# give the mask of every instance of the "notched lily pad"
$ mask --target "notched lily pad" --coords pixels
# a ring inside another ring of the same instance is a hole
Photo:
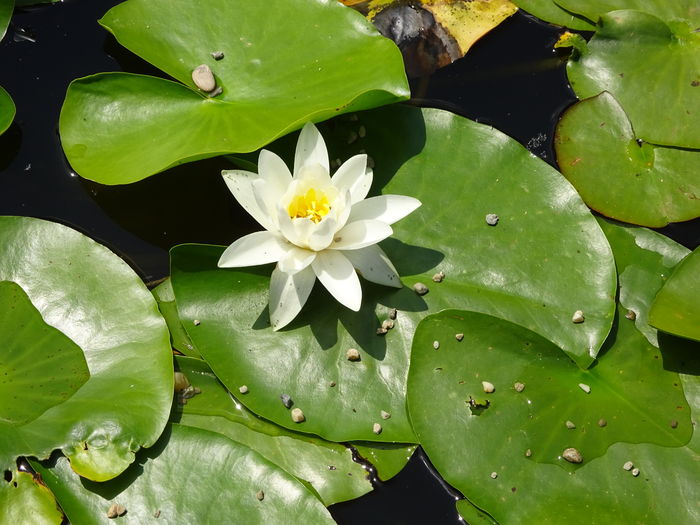
[[[0,338],[3,342],[3,349],[0,356],[0,428],[6,425],[21,426],[35,419],[48,409],[67,400],[87,381],[90,375],[82,350],[59,330],[46,324],[23,290],[14,282],[0,280]]]
[[[27,524],[60,525],[64,522],[64,516],[57,504],[53,494],[44,483],[40,475],[16,469],[4,471],[3,478],[0,478],[0,523],[7,524]]]
[[[131,268],[109,250],[70,228],[38,219],[18,217],[0,217],[0,281],[14,283],[1,285],[5,303],[31,312],[22,316],[33,332],[16,331],[3,337],[19,338],[4,348],[2,362],[19,374],[18,361],[7,360],[14,344],[24,343],[24,351],[42,352],[50,358],[46,363],[37,358],[37,371],[20,380],[33,382],[36,390],[54,392],[52,396],[21,412],[14,408],[2,410],[2,417],[12,416],[14,423],[0,425],[0,468],[7,468],[20,455],[45,458],[55,449],[62,449],[71,460],[72,467],[87,478],[98,480],[110,479],[124,470],[133,460],[135,451],[156,441],[166,422],[172,398],[172,356],[165,324],[151,295]],[[63,366],[73,377],[63,379],[57,374]],[[17,395],[5,384],[2,395]],[[7,323],[15,314],[4,312]],[[64,349],[60,357],[55,357],[59,346]],[[35,339],[43,330],[48,337]],[[4,325],[2,332],[17,328]],[[49,328],[40,326],[38,315]],[[34,316],[30,326],[26,315]],[[18,286],[26,296],[18,295]],[[51,372],[43,369],[52,364]],[[82,350],[80,359],[75,353]]]
[[[696,250],[690,254],[676,267],[666,283],[659,291],[653,303],[649,314],[650,324],[663,331],[691,339],[700,340],[700,248],[696,248]]]
[[[16,110],[14,103],[7,91],[0,87],[0,134],[4,133],[12,123],[14,119]]]
[[[134,182],[178,164],[222,154],[254,150],[312,120],[317,122],[348,111],[370,108],[408,98],[409,92],[400,54],[394,44],[380,35],[360,14],[333,1],[291,2],[284,0],[253,2],[246,0],[209,0],[205,6],[185,0],[130,0],[111,9],[99,22],[115,35],[119,42],[181,83],[158,78],[120,73],[99,74],[74,81],[69,88],[60,119],[60,135],[68,160],[80,175],[105,184],[120,184]],[[199,65],[208,65],[221,92],[205,93],[197,88],[191,74]]]
[[[565,27],[576,30],[586,30],[591,31],[595,29],[595,23],[591,20],[567,10],[560,5],[561,2],[553,0],[513,0],[518,7],[531,14],[549,23]]]
[[[562,172],[576,188],[586,203],[592,208],[609,217],[626,222],[653,227],[660,227],[672,222],[680,222],[700,216],[700,179],[696,170],[700,162],[700,152],[657,146],[638,140],[624,110],[611,94],[605,92],[593,98],[584,100],[567,109],[557,127],[555,141],[558,163]]]

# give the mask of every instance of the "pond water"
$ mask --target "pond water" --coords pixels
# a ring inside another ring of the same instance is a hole
[[[224,159],[213,159],[184,165],[130,186],[107,187],[84,180],[74,174],[63,156],[57,130],[58,117],[67,86],[75,78],[102,71],[125,71],[163,76],[157,70],[117,44],[95,21],[120,0],[67,0],[63,3],[18,9],[0,48],[0,84],[10,93],[17,107],[16,121],[0,139],[0,214],[41,217],[70,225],[111,248],[129,262],[146,282],[168,275],[168,248],[183,242],[229,244],[234,238],[259,229],[252,219],[235,204],[218,173],[232,166]],[[466,57],[428,77],[410,81],[416,103],[446,109],[491,125],[514,137],[539,157],[553,164],[552,134],[561,111],[576,100],[566,81],[565,55],[551,49],[561,31],[519,12],[481,40]],[[377,484],[376,490],[360,499],[330,507],[338,523],[460,524],[454,505],[456,494],[440,479],[419,449],[402,473],[389,482]],[[692,249],[700,243],[700,224],[697,220],[664,228],[663,232]]]

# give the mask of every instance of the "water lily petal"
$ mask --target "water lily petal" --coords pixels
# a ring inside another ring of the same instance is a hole
[[[295,274],[284,273],[276,267],[272,273],[270,283],[270,294],[269,299],[270,321],[273,330],[278,330],[284,327],[296,317],[306,302],[313,287],[316,277],[311,266],[307,267]]]
[[[266,182],[269,186],[269,190],[273,201],[275,202],[279,201],[286,191],[292,180],[292,175],[284,161],[276,154],[267,150],[261,150],[258,161],[258,171],[260,178]]]
[[[421,205],[420,201],[412,197],[399,195],[381,195],[363,200],[353,205],[350,215],[349,221],[366,220],[372,219],[381,221],[391,225],[411,213]]]
[[[308,246],[311,250],[318,251],[328,248],[332,243],[337,230],[337,223],[334,217],[326,216],[318,225],[308,220],[313,226],[309,230],[308,236],[307,238]]]
[[[262,231],[260,232],[255,232],[238,239],[227,248],[220,257],[218,264],[219,267],[239,267],[252,266],[276,262],[286,254],[291,246],[277,235],[268,231]]]
[[[350,191],[352,204],[360,201],[365,198],[369,191],[373,180],[373,171],[366,169],[367,161],[367,155],[361,154],[352,157],[343,163],[335,173],[332,178],[333,185],[342,193],[346,191]]]
[[[312,263],[316,256],[316,252],[304,249],[291,245],[290,248],[282,258],[278,262],[277,268],[284,273],[294,274],[306,268]]]
[[[398,288],[402,287],[398,274],[396,270],[386,254],[378,245],[371,245],[364,248],[342,252],[348,259],[364,279],[379,284]]]
[[[358,311],[361,305],[362,292],[359,280],[353,266],[350,262],[343,254],[343,252],[332,250],[327,250],[318,253],[311,266],[317,277],[325,287],[340,303],[354,311]]]
[[[280,232],[286,240],[300,247],[305,247],[305,239],[301,239],[297,233],[297,229],[295,226],[286,209],[280,205],[277,208],[277,221]],[[297,221],[301,219],[294,219]]]
[[[343,194],[339,195],[333,205],[331,210],[335,217],[337,224],[337,229],[339,230],[345,226],[348,221],[352,209],[350,192],[348,190]]]
[[[361,220],[359,221],[351,222],[335,234],[333,242],[329,249],[348,250],[356,250],[377,243],[393,234],[393,230],[389,225],[383,222],[375,220]]]
[[[295,152],[294,169],[294,177],[296,177],[305,166],[320,165],[324,168],[326,172],[329,172],[329,162],[328,155],[325,143],[320,133],[314,125],[315,124],[309,122],[303,127],[299,136]]]
[[[257,174],[241,170],[223,170],[222,175],[227,186],[233,195],[242,207],[262,226],[267,230],[274,229],[274,225],[270,219],[265,207],[261,208],[255,196],[254,183],[259,177]]]

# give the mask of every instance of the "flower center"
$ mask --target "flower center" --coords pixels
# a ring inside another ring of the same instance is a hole
[[[313,188],[309,188],[304,194],[294,196],[289,204],[288,211],[290,218],[307,218],[316,223],[320,222],[324,216],[328,214],[331,208],[326,194]]]

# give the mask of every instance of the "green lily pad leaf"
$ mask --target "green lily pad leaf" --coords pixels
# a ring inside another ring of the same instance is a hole
[[[15,469],[11,471],[7,469],[4,473],[4,480],[0,480],[0,523],[6,524],[41,525],[59,525],[63,523],[63,514],[58,506],[52,493],[46,486],[38,475]]]
[[[619,315],[617,333],[611,336],[610,348],[589,371],[581,371],[552,345],[524,329],[495,318],[464,311],[448,311],[425,318],[416,331],[409,379],[408,402],[413,425],[424,449],[439,472],[477,506],[502,523],[532,523],[561,523],[561,516],[571,512],[568,506],[591,511],[601,506],[601,518],[624,511],[628,505],[615,502],[612,509],[600,502],[598,492],[617,494],[618,476],[633,476],[621,468],[625,461],[609,464],[606,452],[615,442],[644,442],[666,447],[685,445],[692,435],[693,425],[678,374],[664,370],[661,356],[623,315]],[[588,492],[579,486],[579,476],[589,466],[604,464],[608,466],[587,485],[599,488]],[[570,464],[562,458],[563,451],[573,446],[584,456],[582,465]],[[469,403],[484,396],[488,402],[482,411],[477,413]],[[496,385],[493,393],[485,395],[481,381]],[[432,340],[445,339],[438,352],[432,349]],[[466,334],[462,343],[448,336],[457,332]],[[521,393],[514,386],[518,381],[525,385]],[[579,383],[590,386],[590,394],[579,387]],[[650,459],[639,467],[646,469],[654,461]],[[569,495],[578,494],[573,503]]]
[[[700,135],[695,124],[700,111],[700,35],[694,31],[695,27],[688,22],[667,23],[653,15],[637,11],[624,10],[611,12],[601,16],[596,33],[584,49],[573,54],[567,66],[567,74],[572,87],[580,99],[592,97],[604,91],[610,92],[626,111],[638,138],[655,144],[700,149]],[[663,104],[653,103],[663,99]]]
[[[14,103],[7,91],[0,87],[0,134],[5,132],[13,122],[15,116],[16,110]]]
[[[700,22],[700,11],[696,0],[675,0],[671,2],[664,0],[555,0],[564,9],[576,13],[593,21],[597,21],[605,13],[618,10],[636,10],[656,16],[665,21],[686,20],[695,23]]]
[[[152,289],[152,293],[157,302],[159,310],[166,322],[170,333],[170,339],[172,347],[185,355],[195,357],[201,357],[188,335],[179,318],[171,283],[169,277],[160,284]]]
[[[649,311],[656,292],[663,286],[672,270],[689,252],[687,248],[656,232],[643,228],[618,224],[599,217],[598,222],[614,249],[615,260],[619,276],[619,304],[628,320],[634,321],[636,327],[653,346],[658,346],[657,330],[649,325]]]
[[[518,7],[539,18],[549,23],[569,28],[575,30],[590,31],[595,30],[595,24],[585,18],[565,9],[560,6],[560,2],[552,0],[512,0]]]
[[[47,410],[67,400],[88,380],[90,374],[82,350],[59,330],[46,324],[23,290],[13,282],[0,280],[0,310],[4,313],[0,320],[0,337],[4,342],[3,352],[0,356],[0,399],[5,400],[0,407],[0,428],[21,426],[36,419]]]
[[[115,35],[120,43],[182,83],[129,74],[102,74],[76,80],[70,85],[60,119],[60,135],[68,160],[80,175],[107,185],[133,182],[181,163],[222,154],[254,150],[312,120],[319,121],[349,111],[379,106],[408,98],[409,92],[400,53],[394,44],[380,35],[360,14],[331,0],[310,2],[227,0],[210,0],[205,7],[186,0],[130,0],[111,9],[99,22]],[[191,72],[202,64],[210,67],[222,94],[209,96],[195,87]],[[218,61],[211,54],[224,53]]]
[[[657,328],[669,333],[700,341],[700,283],[698,279],[700,275],[700,248],[696,248],[694,252],[686,257],[676,268],[665,284],[659,291],[653,303],[649,313],[650,323]]]
[[[43,329],[48,337],[30,344],[40,346],[51,361],[60,360],[54,367],[55,376],[41,377],[31,375],[35,388],[53,392],[61,380],[66,383],[57,396],[44,400],[24,417],[33,417],[20,425],[3,423],[0,435],[0,467],[8,468],[18,455],[31,455],[43,458],[59,447],[70,458],[72,467],[83,476],[97,480],[110,479],[124,470],[134,460],[134,452],[141,446],[150,446],[159,436],[167,420],[172,398],[172,360],[166,327],[149,292],[129,266],[107,249],[70,228],[38,219],[18,217],[0,217],[0,281],[11,281],[21,288],[46,323],[64,334],[60,357],[54,330]],[[66,346],[66,337],[82,350],[90,377],[84,382],[84,365],[76,360],[74,345]],[[27,340],[31,335],[17,332],[15,336]],[[39,371],[48,364],[37,363]],[[59,373],[61,366],[67,371]]]
[[[176,361],[180,371],[186,375],[192,386],[200,389],[201,393],[187,400],[186,405],[178,405],[173,415],[174,420],[186,425],[217,432],[249,447],[305,483],[321,500],[326,506],[339,502],[356,498],[373,490],[366,471],[360,464],[353,461],[351,450],[347,446],[288,430],[258,417],[250,412],[227,392],[204,361],[188,358],[176,357]],[[394,459],[378,449],[367,448],[389,463]],[[403,446],[403,457],[409,455]]]
[[[653,227],[660,227],[672,222],[680,222],[700,216],[700,179],[697,175],[697,167],[700,163],[700,152],[656,146],[638,141],[625,112],[611,94],[604,92],[596,97],[579,102],[565,112],[557,127],[555,141],[558,163],[562,172],[576,188],[586,203],[592,208],[606,216],[626,222]]]
[[[118,518],[118,523],[200,523],[208,517],[217,522],[256,524],[289,523],[330,524],[334,523],[325,507],[317,498],[292,476],[247,447],[214,432],[175,424],[168,427],[155,445],[138,453],[137,462],[116,479],[103,483],[97,483],[81,479],[71,471],[67,461],[61,456],[51,469],[39,464],[34,465],[56,496],[71,523],[114,523],[106,514],[112,504],[123,505],[126,513]]]
[[[351,444],[361,457],[370,463],[375,469],[377,477],[382,481],[386,481],[392,478],[400,472],[406,465],[415,451],[418,445],[412,445],[392,443],[368,442],[352,442]]]
[[[486,323],[471,312],[459,313],[461,320],[446,312],[426,319],[417,330],[409,380],[408,404],[421,443],[439,472],[478,507],[501,523],[559,523],[579,520],[584,511],[589,522],[614,522],[624,515],[626,521],[650,523],[693,522],[698,509],[686,503],[697,500],[700,492],[696,482],[700,469],[696,460],[699,442],[697,431],[689,444],[682,447],[622,443],[612,444],[602,457],[591,457],[589,445],[601,445],[600,436],[617,439],[621,430],[629,438],[628,429],[618,426],[633,415],[625,413],[624,418],[611,418],[606,411],[629,401],[628,409],[637,413],[638,422],[648,430],[633,436],[633,443],[655,436],[657,444],[675,436],[682,442],[693,429],[688,404],[696,418],[700,400],[700,382],[695,375],[676,374],[674,370],[694,374],[700,366],[696,344],[668,337],[660,338],[660,352],[636,327],[645,323],[641,315],[634,321],[625,317],[627,310],[620,305],[617,324],[598,362],[581,378],[591,389],[589,395],[575,387],[586,408],[595,402],[593,396],[625,383],[630,390],[601,407],[601,414],[580,424],[586,409],[571,413],[553,391],[547,400],[537,382],[522,379],[522,372],[537,368],[549,354],[543,340],[495,318]],[[613,247],[620,274],[620,297],[637,307],[648,305],[683,248],[651,231],[600,221]],[[543,463],[537,453],[563,434],[571,436],[571,444],[582,452],[584,460],[581,466]],[[479,416],[471,415],[462,398],[469,381],[478,392],[484,379],[496,386],[494,394],[478,394],[489,398],[490,405]],[[439,351],[423,350],[436,337],[435,332],[465,331],[465,341],[441,345]],[[661,414],[656,405],[669,390],[677,398],[680,384],[687,400]],[[519,410],[536,412],[532,416],[559,420],[559,424],[534,429],[530,418],[511,419]],[[546,383],[561,383],[560,371],[549,367],[541,377]],[[621,467],[629,460],[642,472],[637,478]],[[551,432],[545,440],[533,441],[532,432]],[[495,363],[496,356],[502,352],[514,357]],[[593,376],[610,378],[605,383],[594,385]],[[536,353],[537,358],[523,361],[520,348],[524,354]],[[525,384],[521,393],[514,390],[515,381]],[[577,434],[585,429],[587,437],[577,443]],[[576,429],[566,428],[565,420],[574,422]],[[539,410],[534,396],[543,397]],[[599,419],[605,419],[605,427],[599,426]],[[673,480],[663,473],[674,472]]]
[[[14,0],[0,0],[0,41],[5,35],[11,19],[15,4]]]
[[[444,111],[395,106],[361,114],[360,120],[335,121],[325,128],[332,155],[345,158],[363,148],[375,159],[374,188],[382,193],[412,195],[424,203],[414,214],[394,225],[394,237],[381,244],[407,286],[399,290],[364,283],[362,308],[356,314],[342,307],[318,286],[296,321],[280,333],[270,330],[267,308],[270,268],[220,269],[216,265],[224,247],[183,245],[171,250],[171,278],[180,318],[198,350],[220,379],[232,392],[245,383],[251,391],[240,401],[257,414],[287,428],[316,434],[332,441],[375,441],[416,442],[405,410],[405,388],[411,342],[416,324],[426,314],[456,305],[506,317],[548,337],[583,367],[590,366],[612,323],[616,278],[611,249],[592,215],[567,181],[557,172],[502,133]],[[289,411],[278,397],[288,393],[307,418],[303,423],[292,423]],[[393,307],[400,311],[394,327],[384,337],[375,334]],[[429,294],[420,297],[410,288],[418,282],[431,283]],[[348,145],[347,135],[362,127],[367,138]],[[348,348],[359,348],[362,360],[353,363],[346,358]],[[579,309],[586,311],[586,323],[572,324],[572,315]],[[498,225],[489,227],[484,217],[491,212],[502,215]],[[433,283],[430,278],[440,269],[447,275],[442,283]],[[392,413],[390,420],[379,420],[382,411]],[[382,425],[381,433],[374,434],[374,423]],[[394,130],[403,129],[400,139]]]

